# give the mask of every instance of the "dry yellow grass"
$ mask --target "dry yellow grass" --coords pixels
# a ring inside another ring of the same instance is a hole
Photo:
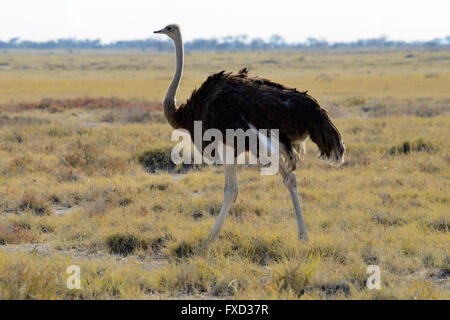
[[[178,97],[181,102],[188,97],[194,87],[200,85],[209,74],[223,69],[235,72],[244,66],[249,67],[251,73],[271,79],[302,90],[307,90],[321,101],[327,102],[340,99],[349,95],[377,98],[393,97],[398,98],[448,98],[448,85],[450,81],[450,62],[448,51],[418,51],[414,52],[372,53],[366,52],[333,53],[301,52],[275,53],[195,53],[187,55],[185,71]],[[138,98],[153,101],[160,101],[170,81],[174,66],[174,56],[170,54],[152,54],[137,52],[113,52],[84,51],[67,54],[59,52],[7,52],[0,53],[0,62],[9,65],[0,69],[0,103],[35,101],[46,97],[61,98],[68,98],[89,96],[100,97]],[[407,58],[407,54],[413,54],[412,58]]]
[[[419,51],[411,58],[404,58],[410,52],[376,53],[277,53],[191,54],[186,57],[187,68],[180,101],[211,72],[221,69],[236,70],[246,64],[254,73],[309,91],[331,109],[347,146],[347,163],[341,168],[332,168],[316,159],[316,147],[308,141],[306,155],[297,173],[300,197],[311,242],[297,243],[295,218],[288,195],[279,176],[260,176],[256,169],[243,168],[238,171],[240,194],[226,222],[221,238],[206,252],[202,245],[213,224],[223,196],[223,175],[221,167],[208,167],[179,174],[165,171],[148,173],[139,161],[142,152],[169,148],[171,128],[156,111],[150,116],[141,110],[63,109],[34,109],[30,111],[0,111],[0,298],[87,299],[207,298],[328,299],[449,299],[450,254],[449,207],[450,120],[449,115],[449,53]],[[12,53],[0,53],[0,60],[9,62],[9,68],[0,70],[0,102],[6,103],[54,98],[113,96],[128,99],[160,101],[172,72],[173,56],[160,54],[83,52],[72,54]],[[71,263],[81,266],[81,290],[68,290],[66,269]],[[371,263],[381,268],[381,290],[368,290],[366,268]]]

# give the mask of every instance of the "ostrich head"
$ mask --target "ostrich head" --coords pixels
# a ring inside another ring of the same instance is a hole
[[[168,25],[164,28],[160,30],[156,31],[154,31],[154,33],[163,34],[165,34],[175,41],[175,39],[179,38],[181,36],[181,32],[179,26],[176,24],[172,24]]]

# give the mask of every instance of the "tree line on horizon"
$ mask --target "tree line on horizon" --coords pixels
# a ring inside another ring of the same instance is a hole
[[[282,36],[274,35],[268,40],[264,40],[260,38],[249,39],[245,34],[238,36],[229,36],[221,38],[205,39],[194,39],[185,43],[185,49],[189,51],[234,51],[257,50],[285,50],[308,49],[342,49],[385,48],[389,49],[402,48],[424,48],[433,49],[446,48],[450,47],[450,35],[443,38],[437,38],[427,41],[411,41],[413,42],[389,40],[385,37],[364,39],[348,42],[329,42],[325,40],[310,38],[303,42],[291,43],[286,42]],[[61,39],[38,42],[17,38],[13,38],[7,41],[0,41],[0,49],[114,49],[134,49],[154,51],[168,51],[173,50],[173,43],[167,39],[165,40],[150,38],[138,40],[122,40],[109,43],[102,43],[100,39],[91,40],[87,39],[82,40],[76,39]]]

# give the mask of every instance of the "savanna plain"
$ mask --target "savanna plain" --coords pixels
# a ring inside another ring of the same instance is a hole
[[[213,225],[223,198],[223,169],[219,166],[175,166],[170,161],[172,129],[164,119],[160,103],[174,71],[174,54],[133,51],[0,51],[0,299],[396,299],[450,299],[449,169],[450,161],[450,50],[305,51],[218,53],[187,53],[185,71],[178,97],[180,103],[212,73],[223,69],[235,72],[246,65],[250,74],[264,77],[301,90],[306,90],[328,110],[342,134],[347,149],[346,162],[338,169],[318,160],[316,146],[307,140],[306,154],[296,172],[300,199],[310,237],[310,242],[298,242],[295,217],[289,195],[279,176],[260,176],[258,168],[244,167],[238,169],[239,195],[226,221],[220,239],[205,250],[204,243]],[[380,267],[381,288],[373,291],[366,286],[368,264]],[[70,289],[66,286],[69,265],[78,265],[81,271],[81,289]]]

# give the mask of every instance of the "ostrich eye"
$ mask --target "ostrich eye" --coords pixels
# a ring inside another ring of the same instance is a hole
[[[170,27],[167,28],[169,31],[173,29]]]

